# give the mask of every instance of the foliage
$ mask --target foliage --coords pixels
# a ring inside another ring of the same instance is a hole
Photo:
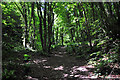
[[[10,53],[10,52],[14,50],[14,47],[18,46],[18,48],[21,44],[22,46],[22,37],[21,39],[22,35],[22,27],[20,25],[21,22],[19,14],[16,12],[16,9],[13,5],[13,3],[2,3],[2,11],[3,9],[2,14],[2,35],[3,39],[2,46],[3,52],[4,54],[3,55],[8,52]]]
[[[29,61],[30,59],[30,55],[26,54],[24,54],[24,61]]]
[[[31,2],[33,3],[27,2],[18,2],[20,3],[13,2],[9,2],[7,3],[3,2],[2,5],[2,30],[3,28],[2,35],[3,39],[2,44],[3,54],[4,58],[2,59],[7,59],[7,56],[12,55],[15,51],[24,53],[24,57],[23,60],[28,62],[29,61],[31,57],[28,53],[29,53],[29,50],[38,52],[39,53],[43,55],[48,56],[51,52],[55,50],[57,51],[61,46],[66,48],[67,53],[72,54],[77,55],[77,58],[86,58],[92,64],[93,62],[96,67],[95,73],[99,73],[102,75],[109,75],[113,71],[113,67],[110,67],[113,65],[117,63],[118,65],[120,62],[120,27],[119,29],[120,21],[120,17],[119,13],[120,9],[119,7],[120,3],[119,2],[113,3],[102,3],[104,2],[98,3],[81,3],[73,2],[74,3],[67,2],[55,2],[57,3],[51,2]],[[2,71],[4,72],[3,76],[8,76],[5,78],[11,78],[9,77],[14,76],[15,70],[8,70],[7,68]],[[26,69],[29,68],[29,64],[26,64]],[[16,59],[15,57],[12,59]],[[21,51],[24,50],[23,52]]]
[[[14,72],[16,72],[14,70],[10,70],[10,71],[6,69],[5,69],[2,75],[2,76],[4,80],[15,79],[16,77]]]
[[[25,74],[25,66],[23,65],[18,64],[13,62],[9,62],[7,63],[3,63],[2,68],[3,66],[2,79],[3,80],[10,80],[10,79],[14,80],[18,79],[22,80],[26,77],[24,76]]]
[[[97,52],[92,53],[90,56],[92,57],[92,61],[96,61],[94,64],[96,68],[96,69],[95,73],[100,73],[102,75],[108,75],[112,73],[110,72],[114,72],[113,69],[115,64],[117,63],[118,65],[120,61],[119,57],[120,59],[119,51],[120,47],[119,49],[119,40],[116,40],[111,42],[111,40],[105,40],[105,43],[103,43],[99,46],[102,46],[103,49]],[[109,43],[109,47],[108,45]],[[111,67],[112,65],[113,67]]]

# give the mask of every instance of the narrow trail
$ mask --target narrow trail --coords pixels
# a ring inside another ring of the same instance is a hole
[[[53,52],[54,53],[49,56],[51,57],[44,57],[37,55],[32,56],[32,59],[30,69],[30,73],[29,71],[27,79],[30,80],[62,80],[60,79],[65,80],[90,80],[89,77],[92,76],[92,72],[89,71],[89,68],[92,66],[86,66],[86,61],[83,59],[78,60],[74,57],[76,56],[71,56],[68,54],[66,54],[66,52],[65,47],[60,47],[58,50]]]

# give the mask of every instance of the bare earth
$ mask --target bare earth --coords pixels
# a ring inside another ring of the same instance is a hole
[[[53,52],[54,53],[49,56],[51,57],[44,57],[40,56],[37,54],[33,56],[32,56],[30,68],[30,72],[28,74],[27,79],[30,80],[89,80],[96,79],[96,76],[93,76],[93,73],[89,71],[90,68],[94,68],[92,67],[94,66],[86,65],[86,61],[83,59],[77,60],[75,56],[71,56],[68,54],[66,54],[65,49],[66,48],[62,47],[58,50]]]

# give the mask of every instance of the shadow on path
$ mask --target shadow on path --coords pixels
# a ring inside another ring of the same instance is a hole
[[[94,66],[86,65],[87,64],[85,60],[83,59],[78,60],[74,57],[76,56],[71,56],[67,54],[66,53],[65,47],[61,47],[60,49],[55,52],[54,50],[52,55],[51,53],[51,57],[44,57],[36,55],[32,56],[32,59],[30,68],[31,70],[28,77],[26,78],[29,80],[62,80],[60,79],[65,80],[90,80],[92,77],[92,79],[96,79],[96,76],[93,76],[93,73],[89,71],[90,68],[94,68],[92,67]]]

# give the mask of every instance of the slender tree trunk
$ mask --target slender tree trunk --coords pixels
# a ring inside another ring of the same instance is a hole
[[[94,3],[91,3],[92,12],[93,16],[93,21],[95,21],[95,14],[94,7]]]
[[[46,53],[47,51],[46,43],[47,41],[46,42],[47,38],[47,33],[46,20],[46,13],[47,3],[45,1],[44,8],[45,6],[44,13],[44,45],[43,49]]]
[[[40,21],[39,25],[39,29],[40,37],[41,41],[42,49],[44,49],[43,37],[42,34],[43,36],[42,23],[42,14],[41,7],[41,3],[38,4],[37,2],[37,12],[39,19],[39,23]],[[38,10],[39,10],[39,11],[38,12]]]
[[[48,16],[48,41],[49,43],[48,48],[48,52],[50,52],[51,44],[52,44],[52,40],[51,40],[53,37],[54,36],[52,32],[52,27],[54,23],[54,15],[53,10],[51,4],[52,6],[52,2],[50,5],[48,2],[48,11],[51,11],[49,12],[50,14]]]
[[[64,43],[63,36],[63,26],[62,28],[61,33],[62,45],[63,47],[63,41]]]
[[[73,41],[73,28],[70,29],[71,35],[71,41]]]
[[[56,37],[56,42],[58,45],[58,28],[57,26]]]
[[[51,31],[50,27],[51,19],[50,6],[51,6],[48,2],[48,12],[49,10],[48,15],[48,52],[50,52],[50,48],[51,38]]]
[[[54,41],[54,29],[52,29],[52,27],[54,24],[54,15],[52,5],[51,7],[51,14],[52,16],[50,28],[51,30],[50,29],[51,33],[51,39],[53,39],[50,43],[49,47],[51,48],[51,46]]]
[[[24,7],[23,11],[25,20],[25,48],[27,48],[27,45],[26,45],[28,42],[28,35],[27,26],[28,28],[27,19],[27,9],[24,1]]]
[[[35,28],[36,30],[35,25],[35,20],[34,7],[34,1],[32,4],[32,11],[33,17],[32,15],[33,19],[33,26],[34,24],[33,30],[34,28],[33,35],[33,42],[32,46],[34,50],[35,48]]]
[[[32,25],[31,21],[32,22],[33,15],[33,11],[32,7],[31,7],[31,16],[29,22],[29,31],[30,31],[32,26],[30,25]],[[30,46],[32,46],[33,42],[33,38],[32,33],[34,32],[29,33],[30,35],[30,40],[29,43],[30,41]],[[33,5],[32,4],[34,3],[31,3],[31,6]]]
[[[54,34],[55,30],[54,26],[53,25],[53,29],[52,34],[53,32],[52,37],[52,43],[55,43],[55,37],[54,39],[55,32]],[[53,24],[54,24],[54,23],[53,22]]]

